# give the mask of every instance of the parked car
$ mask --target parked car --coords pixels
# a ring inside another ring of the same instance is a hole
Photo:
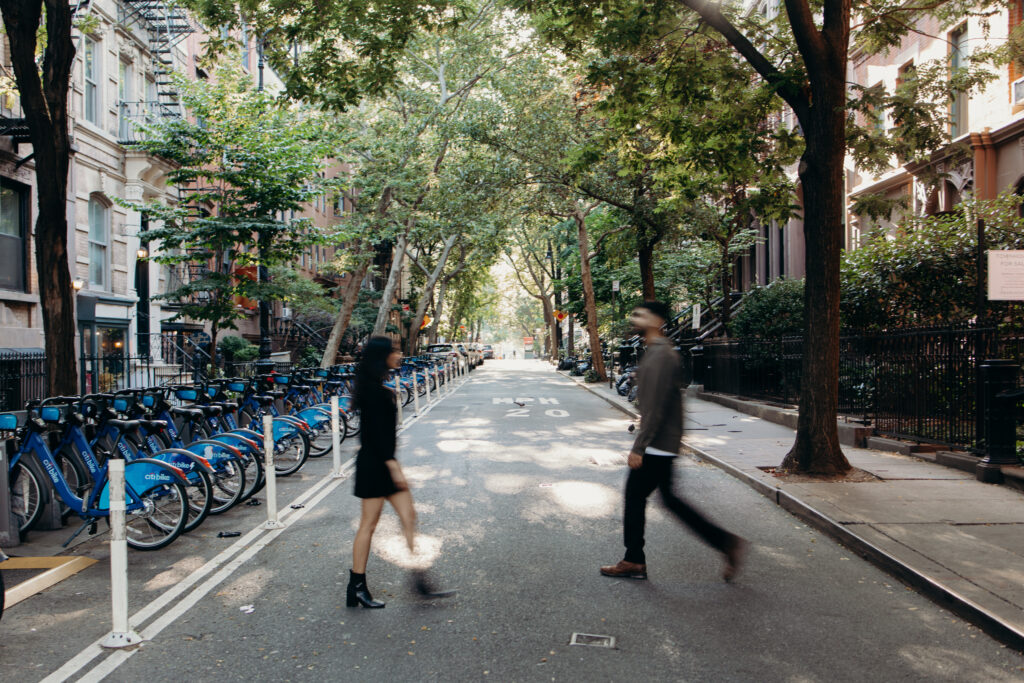
[[[459,361],[463,356],[455,345],[450,343],[444,343],[442,344],[433,344],[428,346],[425,351],[426,355],[443,358],[453,362]]]
[[[482,348],[483,348],[483,357],[486,361],[486,359],[494,359],[494,355],[493,346],[490,344],[484,344]]]

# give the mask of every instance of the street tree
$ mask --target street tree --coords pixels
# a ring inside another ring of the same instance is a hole
[[[156,203],[132,206],[150,215],[152,228],[140,234],[140,239],[160,243],[153,260],[169,266],[186,269],[190,274],[179,287],[160,296],[181,303],[175,317],[210,323],[213,349],[221,329],[234,327],[248,313],[237,304],[240,299],[271,301],[289,298],[288,282],[262,282],[257,269],[292,263],[318,236],[307,218],[284,219],[318,195],[331,190],[320,175],[331,146],[330,123],[315,112],[279,105],[269,94],[254,91],[248,76],[222,67],[211,81],[181,82],[182,102],[195,118],[163,119],[146,127],[136,147],[172,163],[167,179],[182,189],[182,202],[174,207]]]
[[[837,425],[839,336],[839,265],[842,248],[845,206],[843,166],[850,134],[848,62],[855,21],[858,47],[870,53],[896,47],[922,14],[937,16],[942,24],[998,5],[997,1],[940,0],[921,6],[915,4],[869,3],[850,0],[786,0],[778,17],[767,17],[707,0],[617,0],[612,2],[584,0],[520,0],[515,4],[533,13],[548,34],[571,49],[594,44],[613,46],[618,51],[644,52],[667,35],[686,35],[690,11],[721,35],[785,102],[799,123],[805,142],[799,165],[805,245],[805,347],[816,350],[803,356],[797,439],[781,465],[783,470],[822,474],[840,474],[851,468],[839,446]],[[872,148],[877,161],[897,148],[915,147],[915,156],[928,151],[920,148],[945,140],[940,128],[946,102],[939,97],[911,104],[909,98],[885,100],[884,104],[894,107],[895,119],[928,125],[928,134],[908,128],[911,135],[883,139],[861,128],[862,140],[851,148],[857,153]],[[863,105],[877,118],[879,95]],[[935,77],[949,72],[935,69]]]
[[[9,48],[15,84],[27,126],[38,181],[36,186],[38,211],[34,233],[36,269],[43,323],[47,390],[47,395],[68,395],[77,393],[74,296],[69,263],[67,211],[69,172],[72,149],[69,127],[69,106],[70,80],[76,49],[72,34],[75,19],[73,5],[64,0],[0,0],[0,11]]]

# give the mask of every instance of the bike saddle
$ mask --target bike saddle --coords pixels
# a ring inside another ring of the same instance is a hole
[[[297,393],[304,394],[308,394],[312,389],[312,387],[307,385],[292,385],[292,387]]]
[[[223,412],[223,408],[218,405],[209,404],[207,405],[197,406],[198,408],[205,416],[210,417],[219,416]]]
[[[204,415],[202,410],[196,408],[176,406],[172,406],[170,409],[171,414],[176,415],[181,415],[191,419],[202,419]]]
[[[132,420],[110,419],[107,420],[107,424],[122,432],[126,433],[134,431],[138,429],[141,423],[141,420]]]
[[[165,420],[138,419],[138,422],[149,431],[154,432],[161,432],[168,426]]]
[[[327,391],[332,391],[340,387],[342,383],[339,381],[329,381],[324,384]]]
[[[256,395],[253,397],[259,405],[264,406],[270,405],[275,401],[275,397],[271,395]]]
[[[281,398],[285,396],[287,392],[283,390],[272,390],[265,393],[274,398]]]

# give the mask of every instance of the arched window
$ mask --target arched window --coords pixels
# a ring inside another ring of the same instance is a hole
[[[108,203],[100,195],[93,195],[89,201],[88,210],[89,232],[89,282],[96,289],[110,289],[109,274],[110,212]]]

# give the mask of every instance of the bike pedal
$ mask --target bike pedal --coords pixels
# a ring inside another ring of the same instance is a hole
[[[257,506],[261,505],[261,501],[259,499],[253,498],[244,503],[248,506]]]
[[[97,524],[98,523],[94,522],[88,526],[88,534],[91,535],[95,535],[97,532]]]

